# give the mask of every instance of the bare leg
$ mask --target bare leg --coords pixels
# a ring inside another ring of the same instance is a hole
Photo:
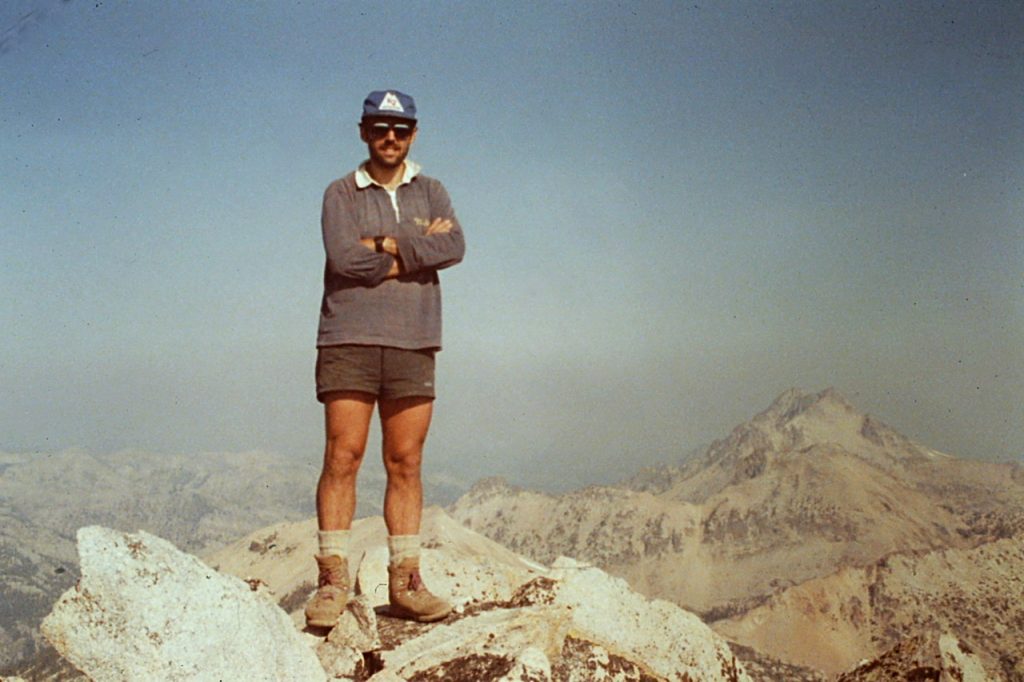
[[[374,395],[358,392],[339,392],[330,395],[325,403],[326,441],[323,468],[317,488],[317,513],[320,530],[346,530],[350,528],[356,505],[356,478],[365,450],[375,399]]]
[[[415,535],[419,533],[422,508],[422,485],[420,472],[423,448],[431,420],[433,400],[422,396],[379,401],[383,438],[383,455],[387,478],[387,486],[384,505],[384,517],[390,535]]]

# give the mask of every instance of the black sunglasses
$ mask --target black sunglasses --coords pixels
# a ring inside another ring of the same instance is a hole
[[[414,129],[412,125],[405,123],[391,123],[380,121],[361,124],[368,137],[373,140],[379,140],[385,138],[390,130],[394,132],[394,135],[397,140],[406,140],[410,138]]]

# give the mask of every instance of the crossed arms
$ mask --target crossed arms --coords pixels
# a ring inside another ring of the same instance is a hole
[[[382,242],[382,251],[392,256],[393,261],[384,279],[397,277],[404,273],[398,239],[386,235]],[[425,233],[426,236],[437,234],[448,234],[454,226],[454,222],[446,218],[435,218],[428,227]],[[361,245],[373,251],[377,250],[375,240],[371,238],[364,238],[359,240]]]
[[[322,230],[327,259],[325,276],[347,280],[364,286],[375,287],[386,279],[428,270],[439,270],[461,262],[464,253],[465,245],[461,228],[456,218],[446,191],[440,183],[431,179],[422,179],[426,185],[420,190],[427,193],[431,222],[421,233],[384,235],[383,253],[376,252],[373,237],[364,237],[368,230],[361,226],[360,216],[365,212],[359,205],[359,201],[366,198],[358,195],[354,182],[347,178],[331,184],[325,193],[322,220]]]

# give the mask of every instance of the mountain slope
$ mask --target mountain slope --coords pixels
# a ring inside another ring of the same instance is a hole
[[[808,581],[772,596],[766,603],[738,617],[712,623],[715,630],[738,642],[772,654],[788,662],[818,668],[834,674],[850,668],[866,655],[878,656],[910,633],[956,632],[995,669],[1001,669],[1008,679],[1024,679],[1024,536],[989,542],[969,550],[950,549],[891,555],[863,568],[846,568],[824,578]]]
[[[1020,466],[962,461],[914,443],[875,418],[859,413],[833,389],[814,394],[786,391],[770,407],[710,446],[704,455],[669,474],[674,483],[656,495],[622,486],[594,487],[553,496],[512,488],[496,480],[481,482],[450,508],[457,519],[518,551],[546,562],[561,554],[591,561],[628,580],[647,594],[668,599],[714,618],[748,607],[779,588],[828,574],[843,566],[865,564],[894,551],[973,546],[984,539],[1012,534],[1021,524],[1024,507],[1024,471]]]
[[[915,443],[870,415],[862,414],[834,389],[830,388],[811,395],[792,388],[784,392],[767,409],[735,428],[728,437],[714,442],[703,456],[687,467],[679,481],[665,493],[668,498],[699,503],[742,480],[755,477],[765,470],[765,457],[769,454],[783,455],[803,453],[816,446],[830,445],[832,450],[842,451],[855,456],[869,466],[899,476],[909,463],[951,460],[948,456]]]
[[[546,561],[559,554],[584,559],[626,579],[645,595],[669,599],[713,622],[740,616],[795,585],[860,568],[897,553],[967,552],[1024,530],[1024,469],[1020,465],[961,460],[917,444],[873,417],[860,413],[833,389],[811,394],[787,390],[768,408],[711,445],[703,456],[665,472],[666,486],[644,478],[643,484],[588,488],[554,496],[517,489],[495,480],[480,483],[450,508],[455,518],[521,553]],[[874,656],[879,646],[856,625],[850,625],[849,652]],[[901,601],[911,625],[925,604]],[[766,645],[750,637],[751,646]],[[960,577],[973,581],[968,571]]]

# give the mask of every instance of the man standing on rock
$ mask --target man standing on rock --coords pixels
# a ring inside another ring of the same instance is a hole
[[[371,92],[364,101],[359,130],[370,157],[355,171],[329,185],[323,199],[322,228],[326,261],[317,346],[316,380],[318,400],[325,404],[326,442],[323,467],[316,493],[319,529],[319,589],[305,611],[308,626],[333,627],[347,602],[349,589],[349,531],[356,507],[356,478],[364,453],[375,403],[378,407],[383,439],[383,458],[387,475],[384,516],[389,535],[389,594],[392,615],[424,622],[442,619],[452,610],[448,604],[428,591],[420,578],[419,563],[422,502],[421,457],[432,414],[434,394],[434,356],[441,346],[441,298],[438,270],[460,263],[464,253],[464,238],[447,193],[439,181],[421,174],[419,165],[406,158],[418,132],[414,99],[396,90]]]

